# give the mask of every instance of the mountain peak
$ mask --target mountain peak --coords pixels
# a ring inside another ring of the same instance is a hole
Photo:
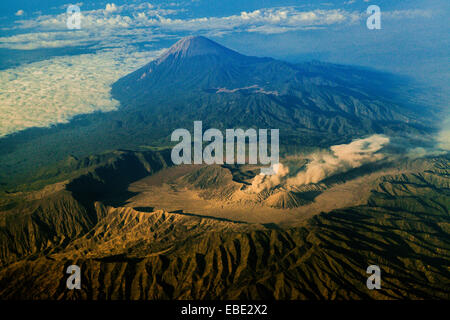
[[[188,36],[183,38],[178,41],[167,50],[158,60],[161,62],[165,60],[169,57],[180,58],[187,58],[196,56],[209,55],[215,55],[219,56],[232,54],[233,55],[240,54],[223,46],[205,37],[201,36]]]

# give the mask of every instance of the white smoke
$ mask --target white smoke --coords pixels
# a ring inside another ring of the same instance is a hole
[[[385,157],[382,153],[377,152],[389,143],[390,139],[382,135],[373,135],[367,138],[355,140],[348,144],[337,145],[330,147],[330,151],[321,152],[310,155],[310,162],[306,165],[306,170],[299,173],[294,177],[287,180],[287,185],[302,185],[312,183],[316,183],[330,176],[347,171],[351,169],[356,168],[368,163],[379,161]]]
[[[384,159],[385,155],[378,152],[391,141],[389,138],[383,135],[376,134],[364,139],[357,139],[348,144],[336,145],[325,151],[317,152],[311,154],[305,157],[309,160],[305,170],[300,172],[294,177],[288,177],[289,172],[289,168],[280,163],[273,166],[275,174],[271,175],[267,175],[261,174],[255,177],[248,191],[258,193],[264,190],[268,190],[279,185],[295,186],[319,182],[330,176],[356,168],[366,164],[378,161]]]
[[[268,175],[261,173],[255,177],[250,188],[247,190],[251,192],[258,193],[264,190],[270,189],[280,184],[284,181],[284,177],[289,173],[289,168],[280,163],[272,165],[272,167],[274,174]]]

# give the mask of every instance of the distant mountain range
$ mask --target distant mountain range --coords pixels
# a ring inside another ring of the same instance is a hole
[[[408,91],[408,82],[395,76],[363,68],[316,62],[293,64],[269,58],[246,56],[222,46],[204,37],[186,37],[177,42],[162,56],[116,82],[112,87],[112,95],[122,103],[118,111],[78,116],[68,124],[63,124],[50,128],[34,128],[0,139],[0,188],[7,188],[11,185],[28,182],[30,175],[43,166],[53,165],[71,155],[78,157],[123,148],[136,150],[142,146],[167,147],[171,144],[169,137],[174,129],[183,128],[191,130],[195,120],[203,121],[205,131],[210,126],[223,130],[229,128],[273,128],[280,129],[281,152],[307,147],[321,147],[348,142],[353,138],[374,133],[422,137],[433,132],[434,110],[415,103]]]
[[[308,180],[293,185],[271,180],[267,188],[254,188],[254,181],[260,177],[258,165],[172,165],[169,135],[177,128],[192,129],[194,119],[203,121],[204,127],[229,128],[278,128],[282,147],[281,161],[295,178],[310,167],[311,158],[298,150],[315,149],[373,133],[380,133],[407,138],[409,148],[413,136],[425,137],[433,133],[433,111],[416,104],[407,82],[391,75],[361,68],[313,62],[296,65],[272,59],[244,56],[203,37],[188,37],[179,41],[160,57],[113,84],[112,95],[122,103],[119,111],[79,116],[70,123],[46,129],[31,129],[0,140],[0,299],[349,299],[449,299],[450,154],[415,158],[396,156],[355,166],[344,166],[315,182]],[[366,267],[376,264],[383,270],[381,290],[368,290]],[[66,289],[67,267],[73,264],[81,267],[81,290]],[[359,158],[358,149],[345,157]]]
[[[112,95],[131,111],[138,113],[144,121],[157,128],[164,127],[177,128],[182,126],[190,128],[193,120],[201,120],[213,127],[224,128],[249,127],[268,128],[279,128],[287,135],[300,133],[308,137],[334,134],[347,137],[369,133],[419,132],[426,121],[424,110],[418,110],[395,99],[392,88],[400,82],[392,76],[365,69],[314,62],[295,65],[274,59],[246,56],[222,46],[204,37],[185,37],[172,46],[164,55],[117,81],[112,88]]]

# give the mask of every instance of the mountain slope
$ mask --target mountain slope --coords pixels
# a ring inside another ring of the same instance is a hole
[[[0,298],[5,299],[21,298],[31,299],[318,299],[449,299],[448,282],[450,278],[449,208],[450,190],[449,176],[450,164],[448,156],[427,159],[429,169],[411,174],[385,175],[374,189],[367,205],[343,209],[317,215],[302,226],[283,228],[273,225],[246,224],[189,214],[106,206],[99,202],[93,204],[99,220],[90,230],[73,239],[58,250],[41,251],[31,259],[21,259],[0,269]],[[64,288],[67,277],[65,270],[70,263],[80,265],[82,272],[82,289],[71,291]],[[366,267],[373,264],[380,266],[382,273],[382,290],[367,290],[366,285]]]
[[[313,133],[330,132],[342,135],[353,135],[380,132],[398,131],[399,128],[414,132],[421,129],[424,112],[394,101],[387,83],[395,84],[394,78],[377,72],[362,69],[318,63],[308,63],[295,65],[269,58],[250,57],[239,54],[203,37],[189,37],[181,40],[172,46],[164,55],[141,68],[117,81],[112,88],[112,94],[126,107],[140,110],[143,115],[147,113],[155,116],[164,124],[174,126],[188,123],[197,120],[202,120],[211,126],[226,127],[267,127],[280,128],[283,132],[300,131]],[[176,111],[176,118],[172,117]]]
[[[126,149],[137,149],[143,146],[166,147],[171,146],[170,135],[177,128],[192,129],[194,119],[203,121],[204,128],[213,127],[223,130],[230,128],[280,128],[280,147],[282,152],[311,147],[323,147],[348,142],[354,138],[373,133],[383,133],[426,141],[434,132],[435,109],[420,104],[411,91],[411,82],[396,76],[362,68],[315,62],[293,64],[273,59],[247,56],[237,53],[203,37],[190,37],[181,40],[159,58],[117,81],[112,87],[112,95],[122,103],[118,111],[78,116],[68,124],[60,124],[50,128],[34,128],[0,139],[0,189],[7,189],[18,184],[31,183],[29,178],[42,166],[52,165],[66,158],[71,154],[79,158],[109,150]]]
[[[157,152],[134,152],[122,150],[82,159],[68,158],[57,170],[42,172],[40,176],[35,177],[37,186],[47,183],[43,189],[36,191],[12,193],[0,195],[0,265],[6,265],[21,259],[45,252],[62,250],[70,241],[83,235],[92,229],[105,212],[95,207],[95,201],[100,200],[106,203],[121,203],[123,197],[129,197],[131,193],[126,191],[129,183],[155,172],[168,165],[169,155],[167,151]],[[65,181],[54,184],[48,184],[53,179]]]

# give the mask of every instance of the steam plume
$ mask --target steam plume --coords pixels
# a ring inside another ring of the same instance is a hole
[[[279,185],[289,185],[287,186],[302,185],[312,183],[316,183],[330,176],[356,168],[369,163],[378,161],[384,158],[384,154],[377,152],[390,142],[389,138],[383,135],[373,135],[367,138],[355,140],[348,144],[337,145],[330,147],[330,150],[313,153],[307,156],[309,162],[306,166],[306,170],[300,172],[294,177],[288,177],[289,172],[289,168],[280,163],[273,166],[275,174],[271,175],[267,175],[261,174],[255,177],[248,191],[258,193],[262,191],[270,189]]]
[[[310,155],[310,162],[306,165],[306,170],[299,173],[294,177],[287,180],[287,185],[300,185],[312,183],[316,183],[332,175],[350,170],[372,162],[378,161],[384,158],[383,154],[377,152],[383,148],[390,141],[388,137],[381,135],[373,135],[367,138],[355,140],[348,144],[337,145],[330,147],[330,151],[321,152]]]
[[[264,190],[269,189],[281,184],[285,180],[284,178],[289,172],[289,168],[280,163],[276,163],[272,167],[274,174],[270,175],[265,175],[263,172],[255,177],[249,190],[250,192],[258,193]]]

